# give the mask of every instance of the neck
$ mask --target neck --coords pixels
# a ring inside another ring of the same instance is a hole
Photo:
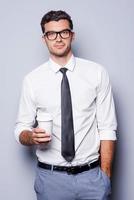
[[[61,66],[65,66],[71,57],[72,56],[72,52],[70,51],[68,54],[68,55],[62,57],[53,55],[51,54],[50,56],[52,60]]]

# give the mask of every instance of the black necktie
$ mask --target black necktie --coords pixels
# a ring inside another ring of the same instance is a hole
[[[63,78],[61,84],[61,153],[64,158],[69,162],[72,161],[75,155],[74,134],[73,120],[72,109],[71,96],[69,84],[68,79],[66,75],[67,68],[61,68],[60,70],[63,74]]]

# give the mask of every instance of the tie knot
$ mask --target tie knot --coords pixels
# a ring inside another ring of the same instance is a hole
[[[61,68],[60,70],[64,75],[68,69],[66,68]]]

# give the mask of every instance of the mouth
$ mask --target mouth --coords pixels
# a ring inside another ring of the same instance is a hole
[[[61,49],[65,46],[63,45],[57,45],[53,46],[56,47],[57,49]]]

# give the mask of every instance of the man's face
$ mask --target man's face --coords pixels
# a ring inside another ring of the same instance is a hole
[[[60,32],[64,30],[70,30],[69,23],[68,21],[63,19],[63,20],[56,21],[52,21],[45,24],[45,33],[47,33],[50,35],[47,37],[46,34],[43,38],[44,41],[45,39],[46,44],[51,55],[53,55],[59,57],[63,57],[67,55],[71,52],[71,47],[72,39],[74,38],[74,34],[73,32],[69,32],[71,33],[67,36],[67,33],[63,33],[63,37],[64,37],[65,34],[65,37],[68,36],[66,37],[68,38],[64,38],[63,39],[59,33],[56,38],[51,40],[51,35],[53,38],[53,32]],[[49,36],[50,36],[50,38],[48,38]]]

